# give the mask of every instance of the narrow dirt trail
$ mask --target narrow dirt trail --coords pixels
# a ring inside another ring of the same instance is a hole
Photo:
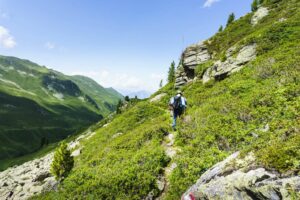
[[[156,199],[157,200],[163,200],[169,188],[170,183],[169,182],[169,177],[174,169],[178,166],[177,165],[173,160],[179,150],[179,149],[175,147],[174,142],[175,144],[175,133],[169,133],[169,134],[165,136],[163,144],[162,144],[165,150],[165,154],[169,157],[171,158],[171,160],[169,164],[164,170],[164,174],[158,181],[158,185],[162,192]]]

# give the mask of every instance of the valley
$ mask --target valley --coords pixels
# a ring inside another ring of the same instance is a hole
[[[114,111],[119,100],[123,98],[122,95],[111,89],[105,89],[94,81],[86,77],[80,76],[67,76],[60,73],[38,65],[30,61],[11,57],[0,56],[0,79],[1,83],[0,88],[0,126],[1,130],[0,135],[0,143],[1,149],[0,158],[1,162],[0,166],[5,166],[8,159],[14,159],[37,151],[52,143],[55,143],[100,120],[105,116]],[[84,92],[88,90],[88,94]]]

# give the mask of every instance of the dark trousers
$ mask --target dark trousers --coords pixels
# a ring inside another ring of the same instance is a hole
[[[183,114],[183,110],[173,110],[173,120],[172,127],[175,128],[176,126],[176,122],[178,117],[179,117]]]

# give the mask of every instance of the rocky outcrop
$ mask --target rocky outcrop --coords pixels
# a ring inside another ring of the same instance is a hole
[[[151,99],[150,100],[151,103],[160,101],[161,99],[167,95],[166,93],[162,93],[157,95]]]
[[[19,166],[10,168],[0,173],[0,199],[16,199],[18,200],[27,199],[33,195],[41,193],[42,191],[46,191],[54,189],[57,185],[57,183],[53,176],[51,176],[50,172],[50,165],[53,159],[53,155],[52,153],[42,158],[33,160],[34,161],[27,162]]]
[[[50,172],[50,166],[52,162],[53,156],[53,152],[43,157],[27,162],[19,166],[12,167],[0,173],[0,200],[4,199],[7,200],[24,200],[30,198],[31,196],[39,194],[45,191],[53,190],[57,188],[58,183],[55,179]],[[73,141],[69,143],[68,147],[72,152],[72,156],[76,157],[80,155],[83,148],[79,142],[84,139],[87,140],[96,134],[96,133],[89,130],[84,134],[83,134],[78,137]]]
[[[269,14],[269,10],[265,7],[260,7],[254,14],[251,20],[251,24],[254,25],[258,24],[261,19],[262,19]]]
[[[239,49],[235,46],[232,47],[227,50],[225,56],[225,61],[217,60],[219,61],[214,62],[212,66],[207,69],[204,73],[202,77],[203,82],[205,83],[212,79],[221,80],[225,78],[229,75],[240,70],[249,62],[256,58],[256,44],[251,44],[243,47]],[[179,88],[187,83],[191,81],[195,78],[195,68],[200,64],[206,63],[208,61],[212,59],[204,43],[200,41],[200,43],[191,46],[186,49],[182,55],[181,62],[176,72],[175,88]]]
[[[181,60],[180,64],[176,73],[175,87],[178,88],[184,85],[188,82],[194,79],[195,73],[194,71],[197,66],[198,65],[203,63],[211,59],[211,56],[208,51],[207,46],[203,43],[205,42],[199,42],[199,43],[191,45],[192,46],[187,47],[183,53],[182,52]]]
[[[250,154],[242,159],[239,158],[239,154],[238,152],[228,157],[228,158],[214,166],[202,175],[195,185],[192,186],[181,198],[185,200],[194,199],[200,200],[217,199],[245,199],[243,200],[260,199],[265,200],[270,199],[274,200],[285,199],[297,199],[297,192],[299,195],[300,189],[300,176],[287,177],[283,177],[278,173],[274,171],[269,171],[262,167],[256,165],[254,155]]]
[[[243,46],[245,47],[241,48],[236,56],[235,57],[234,52],[236,52],[236,47],[233,47],[227,50],[226,55],[226,61],[223,62],[219,60],[214,63],[212,67],[208,68],[205,72],[202,78],[204,83],[208,82],[211,79],[221,80],[225,78],[229,75],[243,68],[245,64],[256,58],[256,44],[250,44],[252,45]]]
[[[198,43],[190,46],[183,52],[182,59],[182,63],[184,67],[191,69],[195,69],[195,67],[199,64],[203,63],[209,60],[211,57],[205,44],[203,43],[205,42],[200,42]]]

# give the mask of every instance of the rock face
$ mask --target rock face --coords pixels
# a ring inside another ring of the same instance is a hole
[[[269,10],[265,7],[262,7],[258,8],[258,9],[253,16],[251,20],[252,25],[254,25],[258,24],[259,21],[269,14]]]
[[[207,69],[204,73],[202,79],[204,83],[205,83],[212,79],[221,80],[225,78],[229,75],[243,68],[245,64],[246,64],[256,58],[256,44],[251,44],[238,49],[234,46],[230,48],[226,51],[226,60],[222,62],[221,60],[215,61],[212,66]],[[178,68],[176,72],[175,88],[179,88],[187,83],[191,81],[195,78],[195,68],[199,65],[211,60],[211,57],[204,43],[202,42],[191,46],[186,49],[182,55],[181,59],[181,63]]]
[[[193,79],[195,75],[194,76],[194,71],[197,66],[198,65],[203,63],[211,59],[211,55],[210,55],[206,46],[203,41],[198,43],[190,46],[189,46],[183,53],[181,57],[181,61],[175,76],[176,76],[175,85],[176,89],[182,86]]]
[[[57,185],[57,183],[53,176],[51,176],[50,172],[50,167],[53,157],[53,153],[52,153],[42,158],[27,162],[19,166],[10,168],[0,173],[0,199],[14,199],[18,200],[27,199],[30,197],[43,191],[53,190]]]
[[[231,200],[239,199],[246,200],[257,199],[261,199],[265,200],[269,199],[273,200],[288,199],[294,199],[291,197],[300,191],[300,176],[288,177],[282,177],[276,172],[271,172],[259,166],[255,165],[255,158],[251,153],[243,159],[238,158],[239,154],[238,152],[228,157],[228,158],[214,166],[202,175],[195,185],[192,186],[181,198],[185,200],[194,199],[233,199]]]
[[[227,50],[226,54],[227,60],[223,62],[219,61],[215,62],[212,67],[208,68],[205,72],[203,76],[203,82],[205,83],[208,81],[213,78],[217,80],[221,80],[225,78],[229,75],[243,68],[245,64],[256,58],[256,44],[251,44],[253,45],[249,45],[242,47],[235,58],[234,53],[236,51],[236,47],[233,47]]]
[[[205,42],[200,42],[198,43],[190,46],[183,52],[182,59],[182,63],[184,67],[191,69],[195,69],[195,67],[199,64],[203,63],[209,60],[211,57],[205,44],[203,43]]]

